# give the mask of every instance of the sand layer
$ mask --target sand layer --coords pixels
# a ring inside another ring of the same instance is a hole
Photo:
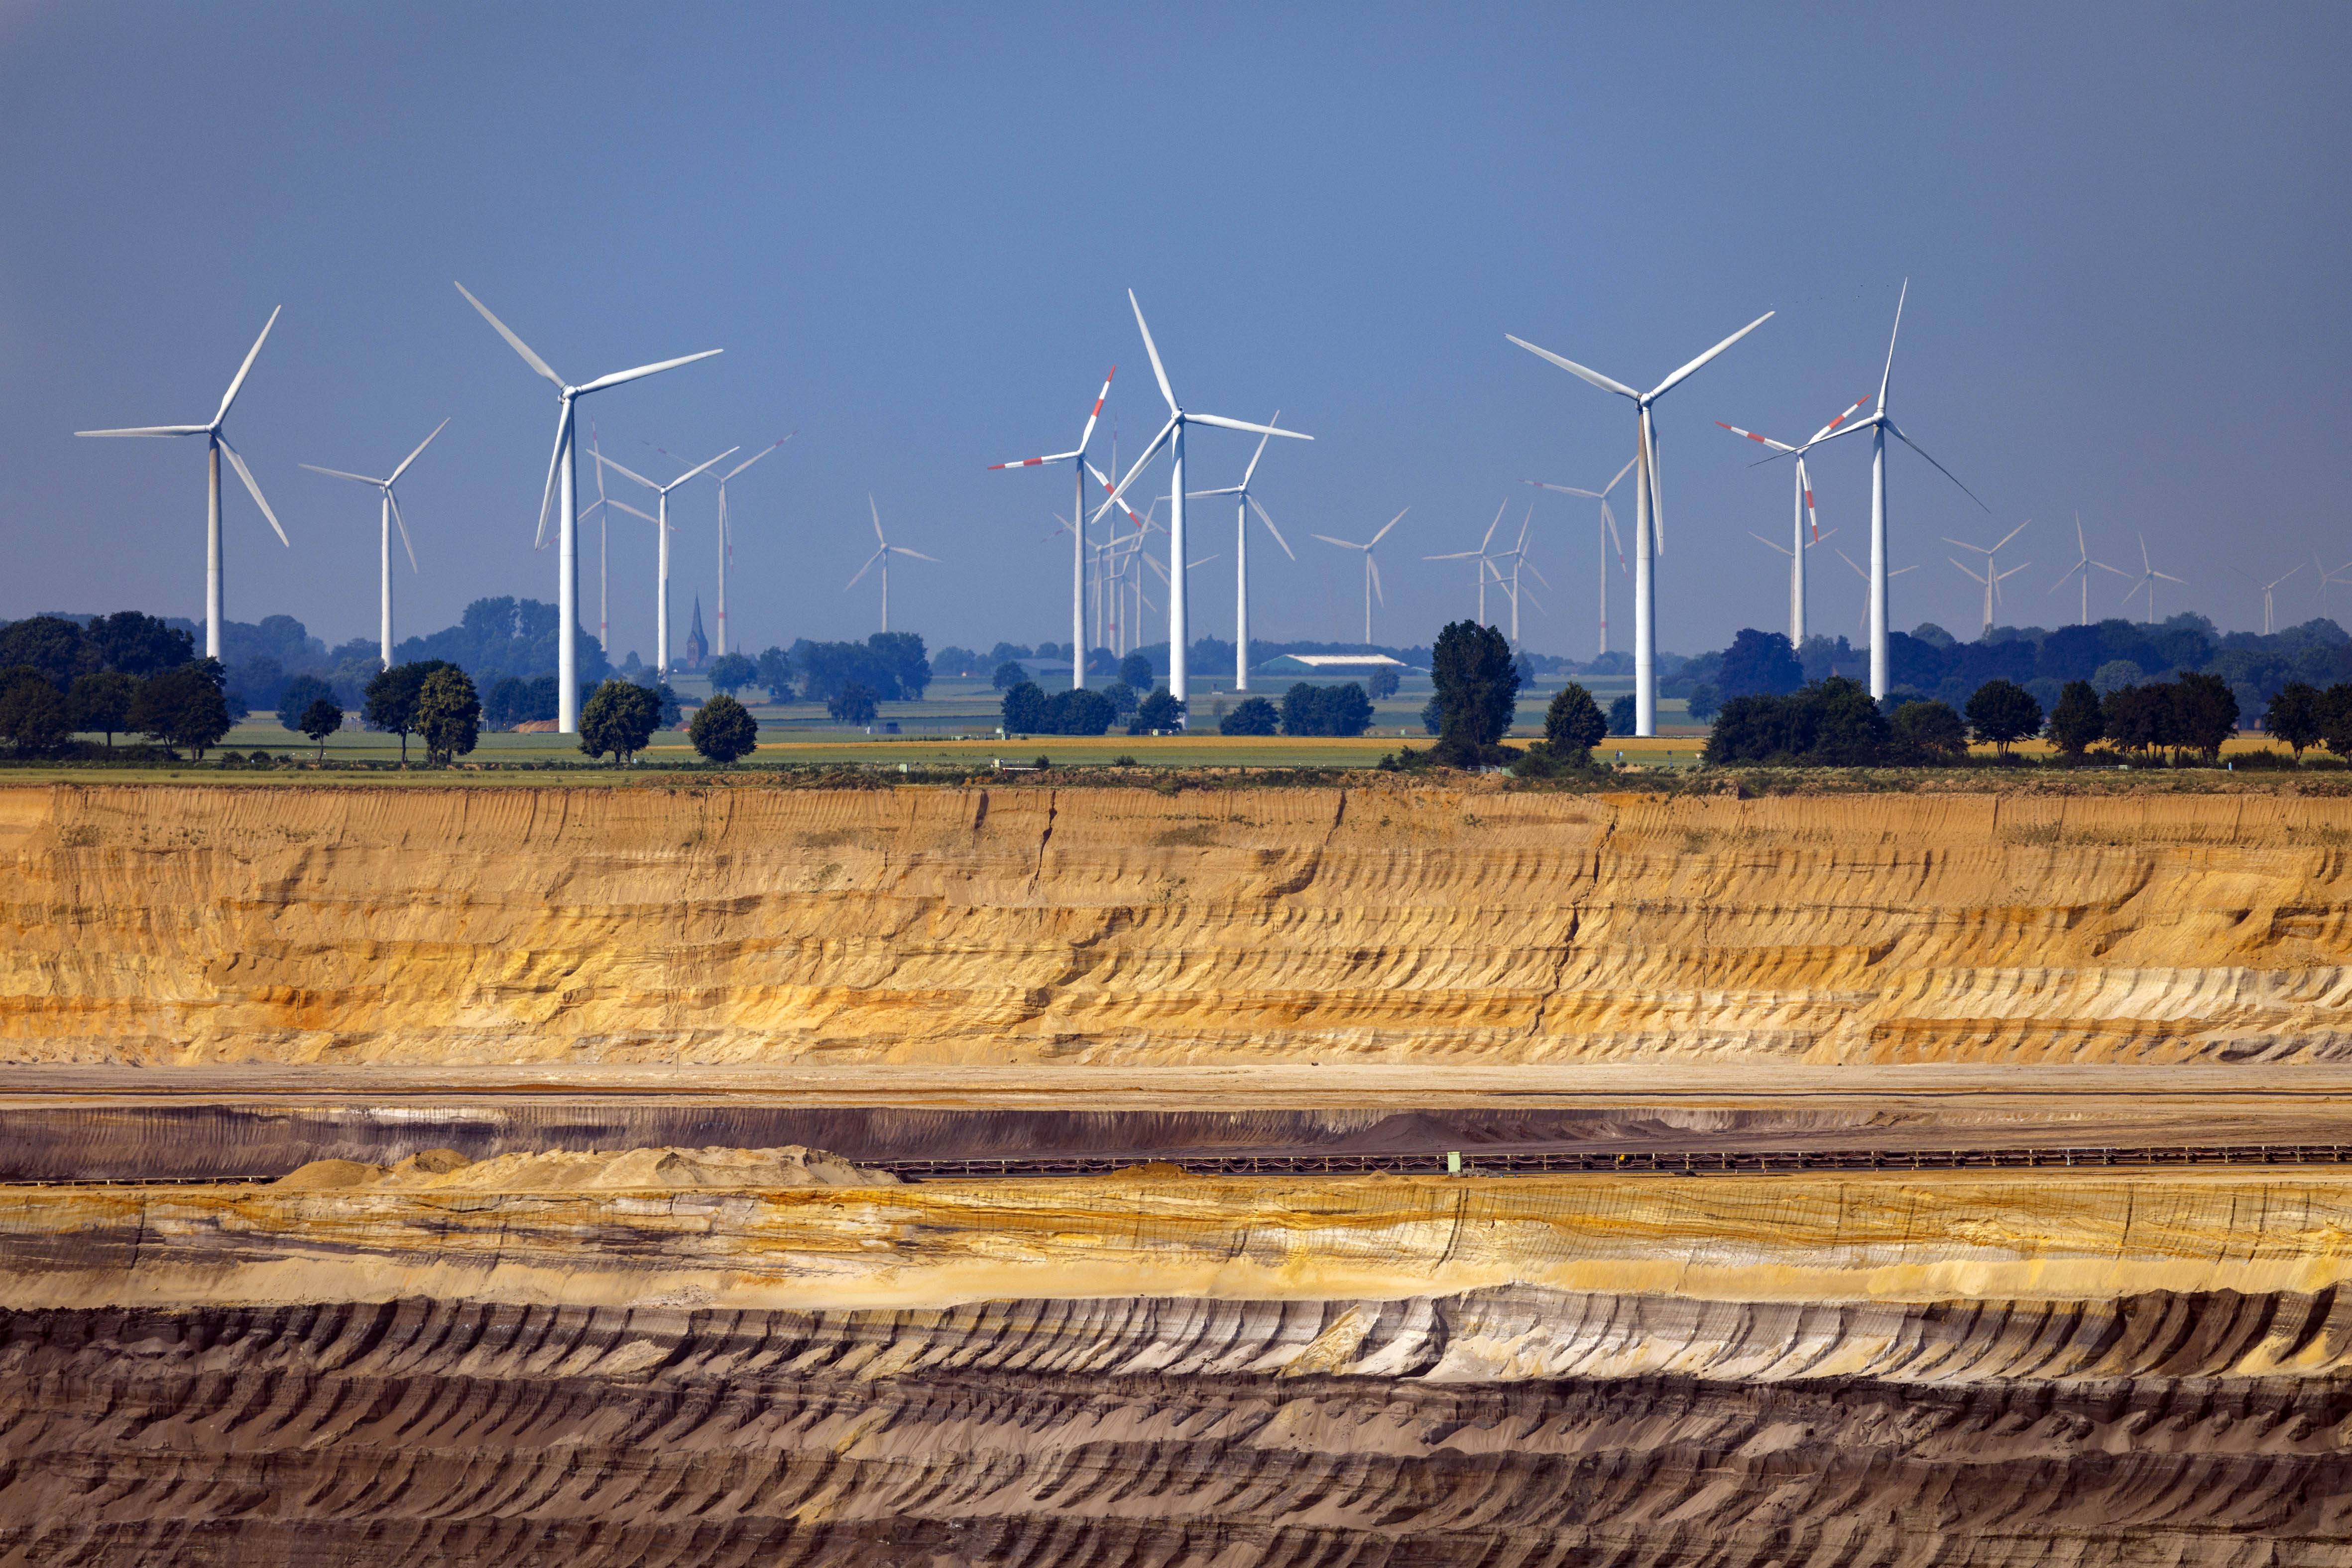
[[[1963,795],[1671,800],[1413,790],[440,790],[0,788],[0,1057],[17,1062],[1120,1062],[1691,1060],[1791,1062],[2317,1061],[2352,1057],[2352,801],[2254,795],[2037,798]]]

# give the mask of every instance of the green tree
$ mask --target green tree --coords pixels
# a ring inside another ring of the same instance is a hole
[[[1384,700],[1396,694],[1401,685],[1401,676],[1393,666],[1383,665],[1377,668],[1370,674],[1368,685],[1369,695],[1375,701]]]
[[[1717,687],[1706,681],[1699,681],[1691,686],[1685,697],[1686,711],[1691,720],[1703,722],[1711,720],[1720,710],[1722,700],[1721,694]]]
[[[447,766],[456,756],[470,752],[478,742],[482,707],[472,681],[460,668],[444,668],[429,674],[419,688],[415,712],[415,728],[425,746],[428,764]]]
[[[2040,703],[2022,688],[2007,679],[1996,679],[1980,685],[1967,703],[1966,715],[1971,732],[1978,741],[1994,744],[1998,753],[2005,757],[2015,742],[2039,733],[2044,718]]]
[[[752,659],[738,652],[730,652],[713,659],[708,672],[708,679],[713,690],[733,697],[744,688],[754,683],[759,678],[759,668]]]
[[[1045,732],[1045,699],[1042,689],[1034,682],[1025,679],[1005,690],[1001,705],[1001,721],[1006,737]]]
[[[294,677],[284,685],[276,706],[276,713],[281,726],[290,731],[299,730],[301,716],[312,702],[322,697],[332,698],[335,690],[329,683],[313,675],[305,674]]]
[[[1282,732],[1294,736],[1360,736],[1371,721],[1372,710],[1361,687],[1354,682],[1321,687],[1303,681],[1293,684],[1281,702]]]
[[[50,682],[54,692],[63,692],[78,676],[102,668],[101,653],[79,623],[58,616],[36,616],[0,626],[0,668],[34,667]]]
[[[94,618],[87,631],[106,668],[142,679],[192,661],[195,658],[193,633],[172,627],[156,616],[135,611],[123,611]]]
[[[1275,705],[1266,698],[1255,696],[1244,699],[1227,713],[1220,722],[1220,733],[1229,736],[1270,736],[1276,733],[1279,716]]]
[[[2340,758],[2352,759],[2352,684],[2332,683],[2320,696],[2320,740],[2327,750]]]
[[[207,658],[194,660],[159,673],[140,683],[130,710],[129,725],[132,729],[172,745],[189,749],[198,760],[227,733],[232,724],[222,691],[222,670],[217,661]]]
[[[722,690],[698,710],[688,728],[688,738],[698,752],[710,761],[729,765],[757,749],[758,722],[735,697]]]
[[[0,672],[0,734],[10,742],[18,758],[51,752],[72,731],[66,698],[39,668],[23,663]]]
[[[1044,721],[1040,731],[1068,735],[1101,735],[1108,731],[1117,715],[1115,706],[1101,693],[1081,689],[1063,689],[1044,700]]]
[[[2048,731],[2059,752],[2071,760],[2079,760],[2088,747],[2106,734],[2106,719],[2097,689],[2088,681],[2078,679],[2066,682],[2049,717]]]
[[[70,725],[79,732],[103,732],[110,751],[114,734],[129,728],[129,716],[137,684],[133,677],[120,670],[109,669],[78,676],[67,696]]]
[[[1608,735],[1608,721],[1590,692],[1579,683],[1570,682],[1562,687],[1547,707],[1544,727],[1546,745],[1556,760],[1581,766],[1589,765],[1591,750]]]
[[[1440,708],[1439,741],[1434,750],[1438,760],[1453,766],[1473,766],[1499,759],[1492,754],[1512,721],[1520,679],[1507,639],[1496,630],[1465,619],[1443,628],[1433,650],[1432,674]]]
[[[1118,679],[1139,693],[1150,691],[1153,688],[1155,678],[1153,668],[1149,658],[1139,652],[1130,652],[1120,660],[1118,671]]]
[[[1793,692],[1804,684],[1803,669],[1785,635],[1743,627],[1722,655],[1715,685],[1726,697],[1749,695],[1780,695]]]
[[[2192,670],[2182,670],[2171,684],[2174,744],[2202,755],[2209,763],[2219,761],[2223,744],[2235,734],[2240,710],[2238,700],[2228,683],[2217,676]]]
[[[380,670],[368,683],[363,697],[362,720],[369,727],[381,732],[395,732],[401,737],[401,760],[404,765],[408,736],[416,729],[417,701],[425,680],[435,672],[457,667],[436,658],[400,664]]]
[[[855,679],[844,682],[826,700],[825,706],[830,716],[837,722],[856,725],[872,723],[877,710],[877,699],[875,689]]]
[[[1167,689],[1160,688],[1153,690],[1139,701],[1129,729],[1130,735],[1143,735],[1157,731],[1174,732],[1181,728],[1187,704],[1173,698]]]
[[[330,696],[321,696],[313,700],[298,717],[297,728],[317,745],[317,762],[323,763],[323,752],[328,738],[341,728],[345,710]]]
[[[1612,735],[1624,737],[1633,735],[1636,726],[1637,709],[1634,698],[1630,693],[1613,699],[1609,709],[1609,731]]]
[[[1907,760],[1934,763],[1950,763],[1964,760],[1968,750],[1968,731],[1960,716],[1944,702],[1934,700],[1913,700],[1898,705],[1889,723],[1894,742]]]
[[[580,720],[580,750],[594,758],[609,753],[624,765],[646,747],[655,731],[658,716],[658,700],[651,690],[628,680],[611,679],[600,684],[583,707]]]
[[[782,647],[771,647],[760,655],[757,663],[757,679],[767,690],[772,700],[778,703],[786,703],[793,700],[794,693],[792,667],[789,655]]]
[[[2297,680],[2284,683],[2268,704],[2263,723],[2269,733],[2290,745],[2299,762],[2301,752],[2319,740],[2322,731],[2322,696],[2318,690],[2306,682]]]
[[[2168,692],[2161,684],[2124,685],[2105,692],[2102,700],[2105,737],[2124,750],[2145,754],[2172,743],[2175,732],[2173,710]]]
[[[1857,680],[1833,675],[1801,689],[1794,699],[1811,709],[1813,759],[1833,766],[1864,766],[1883,762],[1892,730],[1877,704]]]
[[[1026,668],[1017,661],[1006,660],[997,666],[992,677],[992,688],[1002,692],[1030,679]]]

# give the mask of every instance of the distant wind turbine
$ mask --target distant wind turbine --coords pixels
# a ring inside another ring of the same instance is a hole
[[[2321,557],[2315,552],[2313,561],[2316,574],[2315,589],[2319,612],[2324,618],[2327,613],[2326,589],[2329,585],[2352,584],[2352,578],[2336,574],[2352,570],[2352,562],[2332,571],[2326,567]]]
[[[1248,690],[1248,614],[1249,603],[1247,528],[1250,511],[1255,509],[1261,521],[1292,561],[1297,557],[1250,489],[1255,473],[1271,436],[1262,436],[1260,444],[1245,469],[1242,481],[1235,486],[1189,493],[1189,499],[1206,499],[1224,495],[1236,496],[1237,514],[1236,638],[1236,693]],[[1277,424],[1281,413],[1277,408],[1268,424]]]
[[[2004,547],[2032,523],[2029,518],[1991,547],[1982,547],[1945,536],[1943,542],[1985,556],[1985,570],[1980,574],[1952,558],[1953,564],[1984,587],[1981,636],[1989,635],[1994,625],[1996,604],[2000,596],[1999,584],[2031,565],[2029,562],[2002,573],[1995,571],[1995,557],[1998,551]]]
[[[2087,601],[2088,572],[2095,567],[2120,576],[2127,574],[2109,565],[2088,557],[2086,544],[2078,512],[2075,517],[2078,540],[2078,559],[2048,591],[2053,593],[2063,587],[2070,578],[2079,578],[2080,598],[2078,625],[2088,626]]]
[[[657,497],[656,656],[655,668],[657,679],[666,679],[669,671],[669,535],[672,530],[667,521],[667,509],[669,493],[714,467],[740,447],[732,447],[665,484],[645,478],[600,452],[596,456],[597,462],[655,491]]]
[[[727,601],[727,580],[732,554],[731,522],[727,495],[729,482],[796,436],[796,430],[769,445],[716,479],[718,496],[717,518],[718,549],[717,598],[714,658],[725,655],[730,648]],[[677,457],[662,447],[656,449],[676,461]]]
[[[1068,461],[1073,466],[1076,494],[1075,510],[1079,517],[1085,516],[1087,451],[1116,373],[1112,366],[1084,424],[1078,447],[1066,452],[991,465],[990,471],[1045,466]],[[1073,630],[1072,689],[1085,689],[1085,547],[1083,527],[1073,527]]]
[[[1607,498],[1640,460],[1637,453],[1600,492],[1530,479],[1522,482],[1537,488],[1598,500],[1601,528],[1600,537],[1598,656],[1604,656],[1609,652],[1607,563],[1613,545],[1622,576],[1626,571],[1623,548],[1615,519]]]
[[[2133,586],[2125,592],[2124,602],[2127,605],[2130,598],[2145,593],[2146,596],[2146,624],[2153,625],[2154,583],[2159,579],[2186,586],[2184,580],[2155,570],[2150,562],[2143,533],[2137,539],[2143,557],[2143,573],[2133,580]],[[2129,576],[2128,572],[2118,574]]]
[[[1634,404],[1637,416],[1637,461],[1641,464],[1636,488],[1637,516],[1635,554],[1635,735],[1644,737],[1654,735],[1656,693],[1654,559],[1664,549],[1657,451],[1658,443],[1653,408],[1657,400],[1776,313],[1769,310],[1680,368],[1646,394],[1508,333],[1508,341],[1603,390],[1624,396]]]
[[[1398,513],[1366,542],[1359,543],[1318,533],[1312,537],[1332,545],[1362,552],[1365,570],[1364,616],[1364,642],[1369,649],[1372,642],[1372,599],[1377,593],[1384,608],[1385,601],[1374,556],[1375,547],[1409,510],[1409,507]]]
[[[869,492],[869,509],[878,548],[845,586],[845,594],[878,563],[881,567],[881,631],[886,633],[889,630],[887,623],[889,558],[894,553],[937,563],[938,559],[908,548],[891,544],[886,539],[878,517],[878,508]]]
[[[396,524],[414,573],[418,570],[413,546],[394,494],[394,484],[450,421],[446,417],[394,469],[390,476],[382,479],[309,464],[298,465],[310,471],[373,486],[380,489],[380,637],[382,668],[388,669],[392,665],[394,642],[393,575],[390,548],[392,531]]]
[[[2261,589],[2263,599],[2263,634],[2268,635],[2273,632],[2274,612],[2273,592],[2276,586],[2298,574],[2302,568],[2299,564],[2286,574],[2267,583],[2258,583],[2252,575],[2234,566],[2230,569]]]
[[[1489,624],[1486,609],[1486,589],[1490,572],[1488,547],[1507,507],[1507,499],[1501,504],[1482,538],[1480,545],[1472,551],[1424,555],[1423,561],[1444,561],[1473,559],[1478,563],[1475,569],[1477,591],[1476,624],[1483,627]]]
[[[224,454],[281,542],[290,549],[290,543],[247,465],[222,431],[223,423],[280,312],[276,307],[234,377],[211,421],[204,425],[152,426],[78,431],[76,436],[87,437],[168,437],[202,435],[207,438],[208,459],[205,614],[207,658],[221,658],[224,619],[224,563],[221,521],[221,459]]]
[[[1550,585],[1530,558],[1528,549],[1528,537],[1531,528],[1533,506],[1532,500],[1525,516],[1517,540],[1511,550],[1496,552],[1488,562],[1497,582],[1505,584],[1510,595],[1512,616],[1510,637],[1515,648],[1519,643],[1519,597],[1522,590],[1519,580],[1522,568],[1549,590]],[[1508,559],[1512,563],[1511,574],[1507,583],[1492,562]],[[1539,599],[1535,601],[1538,611],[1542,610]],[[1532,601],[1535,597],[1530,591],[1528,596]]]
[[[1807,538],[1801,531],[1793,548],[1797,551],[1808,551],[1818,546],[1836,534],[1838,529],[1834,528]],[[1791,546],[1785,545],[1748,530],[1749,536],[1776,552],[1790,556],[1792,552]],[[1793,650],[1801,648],[1804,639],[1799,633],[1804,624],[1792,615],[1790,646]],[[1801,581],[1792,587],[1792,611],[1804,591]]]
[[[459,283],[457,289],[534,372],[558,386],[559,419],[537,529],[537,536],[543,539],[550,503],[560,495],[559,527],[558,726],[560,733],[577,733],[580,700],[577,651],[578,607],[576,466],[574,459],[574,405],[578,398],[715,355],[721,350],[706,351],[612,374],[578,385],[569,384]]]
[[[1872,575],[1840,549],[1834,552],[1868,585],[1874,582]],[[1858,619],[1858,626],[1866,631],[1871,624],[1871,610],[1874,604],[1884,605],[1884,598],[1866,599],[1863,614]],[[1917,563],[1885,572],[1885,576],[1889,578],[1919,569]]]
[[[1822,539],[1812,489],[1804,458],[1805,452],[1834,432],[1869,400],[1866,395],[1849,406],[1801,445],[1790,445],[1717,420],[1717,426],[1794,458],[1792,532],[1790,547],[1780,552],[1790,560],[1790,617],[1791,649],[1801,647],[1806,637],[1806,524],[1811,521],[1813,545]]]

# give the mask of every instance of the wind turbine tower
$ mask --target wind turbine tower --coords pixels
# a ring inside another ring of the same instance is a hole
[[[2078,541],[2078,559],[2048,591],[2053,593],[2062,588],[2070,578],[2080,578],[2080,605],[2078,625],[2088,626],[2087,601],[2088,571],[2094,567],[2119,575],[2128,575],[2117,569],[2088,557],[2086,543],[2078,513],[2075,518]]]
[[[2031,524],[2028,519],[1990,548],[1978,546],[1945,536],[1943,542],[1983,555],[1986,563],[1984,572],[1980,574],[1952,558],[1952,563],[1973,580],[1984,584],[1981,637],[1989,635],[1994,625],[1995,607],[2000,596],[1999,584],[2031,565],[2030,562],[2004,572],[1996,571],[1995,554]]]
[[[1112,366],[1083,426],[1079,446],[1066,452],[992,465],[989,471],[1037,467],[1069,461],[1073,468],[1076,496],[1074,510],[1076,516],[1085,517],[1086,454],[1117,370]],[[1087,630],[1085,623],[1085,543],[1082,527],[1073,526],[1072,629],[1073,634],[1072,689],[1084,689]]]
[[[1609,653],[1607,565],[1612,544],[1622,576],[1626,573],[1624,553],[1617,523],[1607,498],[1639,461],[1638,452],[1600,492],[1530,479],[1522,482],[1534,487],[1598,500],[1601,527],[1598,538],[1600,555],[1597,658]]]
[[[878,563],[881,568],[881,632],[888,632],[887,619],[889,556],[897,554],[938,563],[938,559],[908,548],[890,544],[885,538],[873,496],[869,492],[869,509],[877,542],[877,550],[845,586],[845,594]]]
[[[1368,541],[1360,543],[1318,533],[1312,537],[1334,546],[1362,552],[1364,565],[1364,643],[1369,649],[1372,643],[1372,604],[1376,593],[1383,608],[1385,602],[1375,559],[1375,547],[1409,510],[1409,507],[1402,510]]]
[[[732,447],[666,484],[656,483],[598,452],[597,462],[655,491],[657,497],[657,547],[656,656],[655,666],[657,679],[666,679],[669,670],[669,535],[672,531],[667,521],[667,508],[669,493],[713,467],[740,448]]]
[[[1804,455],[1868,402],[1866,395],[1836,416],[1800,447],[1790,445],[1717,420],[1717,426],[1794,458],[1792,536],[1790,547],[1780,552],[1790,559],[1790,616],[1791,649],[1801,648],[1806,637],[1806,524],[1811,522],[1811,544],[1819,544],[1822,536]]]
[[[1249,488],[1270,436],[1262,436],[1260,444],[1245,469],[1242,481],[1236,486],[1190,493],[1190,499],[1204,499],[1231,494],[1236,498],[1237,511],[1236,531],[1237,562],[1236,592],[1235,692],[1247,692],[1249,584],[1248,580],[1247,523],[1252,510],[1293,562],[1297,556]],[[1277,424],[1281,411],[1277,408],[1268,425]]]
[[[389,476],[382,479],[308,464],[298,465],[312,472],[375,486],[380,491],[380,637],[382,668],[388,669],[392,665],[394,643],[393,572],[390,547],[392,532],[396,524],[414,574],[418,570],[411,541],[394,495],[394,484],[450,421],[446,417]]]

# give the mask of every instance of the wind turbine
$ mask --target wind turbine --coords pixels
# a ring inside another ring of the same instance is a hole
[[[938,563],[938,559],[908,548],[890,544],[884,536],[874,498],[869,492],[869,508],[878,547],[877,551],[845,586],[845,593],[860,580],[878,563],[881,566],[881,632],[888,632],[887,616],[889,556],[895,553]]]
[[[559,393],[559,419],[537,529],[537,537],[543,540],[550,501],[560,493],[559,536],[558,732],[577,733],[580,702],[577,652],[577,507],[574,452],[574,404],[578,398],[720,353],[720,350],[706,351],[612,374],[578,385],[570,384],[459,283],[457,289],[534,371],[557,386]],[[661,547],[667,552],[667,531]]]
[[[207,438],[208,455],[205,611],[206,619],[206,657],[216,659],[221,657],[224,617],[224,569],[221,522],[221,458],[225,456],[284,545],[291,545],[245,462],[223,433],[222,425],[281,310],[282,306],[274,310],[233,379],[210,423],[203,425],[154,426],[78,431],[75,435],[85,437],[167,437],[201,435]]]
[[[1806,564],[1804,556],[1806,523],[1811,520],[1813,544],[1822,539],[1812,490],[1804,459],[1804,453],[1833,432],[1869,401],[1866,395],[1829,422],[1801,446],[1790,445],[1717,420],[1717,426],[1794,458],[1792,535],[1790,548],[1780,552],[1790,559],[1790,616],[1791,649],[1801,648],[1806,636]]]
[[[1890,432],[1932,465],[1990,515],[1990,510],[1966,486],[1894,424],[1886,410],[1893,354],[1908,284],[1906,279],[1898,302],[1876,406],[1869,416],[1822,438],[1834,439],[1865,429],[1873,431],[1871,551],[1872,566],[1869,582],[1868,629],[1870,647],[1870,690],[1874,700],[1883,700],[1887,691],[1887,580],[1893,574],[1886,569],[1886,437]]]
[[[2263,595],[2263,635],[2269,635],[2273,631],[2274,610],[2273,592],[2276,586],[2299,573],[2302,567],[2298,565],[2281,576],[2267,583],[2257,583],[2251,575],[2233,566],[2231,570],[2261,588]]]
[[[1374,557],[1375,547],[1409,510],[1409,507],[1402,510],[1366,542],[1359,543],[1318,533],[1312,536],[1318,540],[1339,547],[1360,551],[1363,554],[1365,572],[1364,622],[1364,643],[1369,650],[1372,643],[1372,605],[1374,594],[1378,594],[1383,608],[1385,601]]]
[[[2145,593],[2147,596],[2147,625],[2153,625],[2154,581],[2160,579],[2186,586],[2182,579],[2155,570],[2150,563],[2143,533],[2138,538],[2143,558],[2143,572],[2123,596],[2126,605],[2130,597]],[[2131,576],[2127,572],[2118,572],[2119,575]]]
[[[1482,626],[1488,625],[1486,610],[1486,588],[1491,566],[1487,548],[1507,506],[1507,498],[1498,508],[1478,547],[1472,551],[1423,556],[1424,561],[1475,559],[1478,563],[1475,571],[1477,585],[1476,624]],[[1499,580],[1499,572],[1494,574]]]
[[[1516,647],[1519,641],[1518,612],[1520,589],[1519,577],[1522,566],[1549,590],[1551,586],[1530,559],[1527,547],[1528,536],[1531,527],[1533,505],[1531,500],[1517,542],[1511,550],[1496,553],[1490,560],[1490,568],[1498,583],[1504,583],[1499,569],[1491,566],[1491,562],[1507,559],[1512,561],[1512,572],[1507,584],[1512,606],[1511,641]],[[1537,601],[1537,607],[1541,610],[1540,601]]]
[[[716,643],[714,657],[723,656],[729,651],[728,617],[726,595],[728,569],[731,562],[731,524],[727,503],[727,483],[793,437],[795,431],[773,442],[717,478],[718,570],[717,582]],[[679,461],[664,448],[656,450]]]
[[[1874,582],[1872,575],[1841,550],[1833,552],[1869,585]],[[1858,619],[1858,627],[1865,629],[1869,626],[1872,603],[1883,603],[1883,600],[1866,600],[1863,615]],[[1918,569],[1917,563],[1906,567],[1887,571],[1885,574],[1888,579]]]
[[[1637,513],[1635,563],[1635,735],[1645,737],[1654,735],[1656,701],[1654,559],[1663,549],[1662,512],[1658,478],[1657,443],[1653,407],[1657,400],[1776,313],[1769,311],[1673,373],[1647,395],[1519,338],[1507,334],[1508,341],[1600,388],[1632,399],[1637,413]]]
[[[2316,588],[2319,612],[2324,618],[2327,612],[2326,587],[2332,584],[2352,584],[2352,577],[2340,576],[2335,574],[2352,569],[2352,563],[2331,571],[2326,567],[2321,557],[2315,552],[2313,561],[2316,574]]]
[[[2126,575],[2116,568],[2089,558],[2078,512],[2075,518],[2078,540],[2078,559],[2048,591],[2053,593],[2063,586],[2067,580],[2079,575],[2081,600],[2078,625],[2088,626],[2087,603],[2088,570],[2095,567],[2120,575]]]
[[[668,673],[669,637],[669,535],[672,530],[666,521],[668,494],[740,448],[732,447],[664,485],[652,481],[598,452],[596,461],[654,491],[657,497],[657,541],[656,658],[655,664],[656,678],[665,680]]]
[[[1078,446],[1071,451],[988,466],[991,471],[1044,466],[1067,461],[1073,466],[1076,498],[1073,508],[1076,516],[1085,516],[1086,454],[1116,372],[1115,364],[1110,369],[1084,425]],[[1085,689],[1086,629],[1084,609],[1085,584],[1085,547],[1082,528],[1074,528],[1073,579],[1073,630],[1072,689]]]
[[[1177,400],[1133,291],[1129,289],[1130,301],[1159,387],[1171,412],[1168,422],[1114,488],[1111,499],[1115,502],[1164,444],[1171,452],[1171,520],[1168,528],[1171,560],[1185,560],[1185,509],[1184,437],[1186,425],[1193,423],[1251,433],[1306,440],[1313,438],[1298,432],[1187,411]],[[1170,693],[1180,704],[1187,700],[1188,621],[1185,574],[1178,573],[1171,583],[1169,608],[1170,634]]]
[[[1984,572],[1980,574],[1952,558],[1952,563],[1972,579],[1983,584],[1984,590],[1981,637],[1992,630],[2000,583],[2025,569],[2030,562],[2005,572],[1995,572],[1995,554],[2031,524],[2030,519],[2019,525],[1990,549],[1944,536],[1944,542],[1984,555],[1986,562]]]
[[[1803,566],[1800,562],[1792,570],[1791,613],[1791,650],[1801,650],[1804,640],[1802,621],[1800,617],[1803,602]],[[1787,556],[1814,548],[1839,531],[1835,527],[1825,532],[1819,532],[1810,539],[1804,537],[1801,531],[1792,545],[1785,545],[1748,530],[1749,536],[1775,552]]]
[[[1607,498],[1639,461],[1638,452],[1600,492],[1530,479],[1522,482],[1537,488],[1598,500],[1601,528],[1599,538],[1600,550],[1598,657],[1608,654],[1608,594],[1606,571],[1611,547],[1614,546],[1622,576],[1626,571],[1623,550],[1616,521]]]
[[[395,524],[415,573],[418,570],[411,540],[399,510],[394,489],[395,482],[449,423],[446,417],[387,478],[382,479],[309,464],[298,465],[310,471],[375,486],[381,492],[380,524],[380,634],[382,668],[388,669],[392,665],[394,642],[393,576],[390,541]]]
[[[1247,523],[1252,509],[1289,558],[1296,562],[1296,555],[1250,489],[1255,469],[1271,437],[1262,436],[1260,445],[1248,464],[1242,481],[1236,486],[1189,493],[1188,499],[1204,499],[1231,494],[1237,498],[1236,542],[1237,545],[1236,612],[1236,692],[1247,692],[1249,589],[1248,584]],[[1280,409],[1276,411],[1268,426],[1279,421]]]

